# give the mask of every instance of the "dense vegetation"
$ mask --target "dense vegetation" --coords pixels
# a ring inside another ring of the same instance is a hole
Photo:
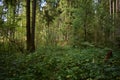
[[[120,52],[113,51],[114,56],[113,56],[108,63],[104,63],[103,61],[106,51],[107,53],[106,49],[96,48],[75,49],[69,48],[48,48],[39,48],[35,53],[31,54],[22,54],[16,53],[4,54],[6,53],[1,54],[0,58],[1,66],[1,70],[2,70],[0,78],[2,80],[120,80],[120,60],[119,58],[120,54],[119,54]]]
[[[32,0],[0,0],[0,80],[120,80],[120,23],[120,0]],[[104,61],[106,57],[107,57],[107,61]],[[110,50],[112,55],[109,55]],[[110,56],[108,58],[107,54]]]

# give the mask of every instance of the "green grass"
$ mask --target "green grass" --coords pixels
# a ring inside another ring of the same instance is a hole
[[[119,51],[113,51],[114,56],[108,61],[111,63],[104,63],[103,60],[107,51],[105,49],[95,48],[78,49],[70,48],[40,48],[34,53],[28,54],[14,53],[8,54],[6,53],[2,54],[1,52],[0,61],[2,63],[0,68],[2,72],[0,74],[0,79],[3,80],[120,80],[120,61],[119,57],[120,57]]]

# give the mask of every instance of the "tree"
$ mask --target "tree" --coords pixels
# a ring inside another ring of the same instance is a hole
[[[94,15],[93,4],[92,6],[93,2],[92,0],[81,0],[76,3],[80,3],[76,6],[78,7],[75,7],[74,13],[73,28],[74,26],[73,30],[74,28],[73,37],[74,37],[73,42],[73,47],[76,47],[74,46],[79,47],[81,43],[81,42],[90,41],[89,36],[91,36],[87,34],[91,34],[90,29],[92,28],[93,24],[92,25]]]
[[[27,48],[27,51],[31,51],[32,47],[31,46],[31,38],[30,25],[30,0],[26,0],[26,30],[27,34],[26,32],[27,40],[26,39],[27,43],[26,41],[27,45],[26,43]]]
[[[30,17],[30,10],[31,12],[30,5],[30,0],[27,0],[26,5],[26,18],[27,22],[26,20],[26,25],[27,39],[27,51],[32,52],[36,51],[35,50],[35,24],[36,22],[35,23],[36,17],[36,0],[33,0],[32,3],[32,25],[30,25],[30,20],[31,22]]]
[[[32,30],[31,39],[31,48],[32,46],[31,51],[34,52],[35,50],[35,25],[36,21],[35,23],[36,19],[36,0],[33,0],[32,3],[32,26],[31,30],[32,28],[31,32]]]

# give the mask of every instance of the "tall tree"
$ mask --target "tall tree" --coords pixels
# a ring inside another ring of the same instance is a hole
[[[75,10],[74,15],[75,19],[73,20],[73,24],[74,30],[73,34],[74,40],[73,38],[74,43],[73,41],[73,47],[79,47],[81,43],[80,41],[84,42],[89,41],[90,41],[88,33],[89,34],[91,34],[90,29],[91,28],[92,28],[93,23],[92,25],[94,15],[93,4],[93,0],[78,0],[77,4],[78,2],[79,4],[78,3],[76,7],[75,5],[75,9],[74,12]]]
[[[32,32],[31,37],[31,51],[34,52],[35,50],[35,25],[36,21],[35,23],[36,17],[36,0],[33,0],[32,3],[32,26],[31,30],[32,28],[31,32],[32,30],[31,34]]]
[[[33,0],[32,3],[32,26],[30,23],[31,19],[30,21],[30,10],[31,12],[30,5],[30,0],[27,0],[26,5],[26,24],[27,38],[27,51],[32,52],[36,51],[35,50],[35,25],[36,21],[35,23],[36,17],[36,0]]]
[[[26,32],[27,40],[26,39],[27,43],[26,41],[27,45],[26,43],[27,48],[27,51],[31,51],[31,38],[30,25],[30,0],[26,0],[26,30],[27,34]]]

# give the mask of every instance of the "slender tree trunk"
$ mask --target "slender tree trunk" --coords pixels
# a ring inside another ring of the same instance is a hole
[[[30,51],[31,49],[31,39],[30,26],[30,0],[26,0],[26,30],[27,34],[26,32],[27,40],[26,39],[27,43],[26,41],[27,45],[26,43],[27,48],[27,51]]]
[[[109,0],[109,4],[110,14],[111,16],[111,10],[112,12],[111,7],[112,7],[111,4],[111,0]]]
[[[32,3],[32,28],[31,32],[32,30],[31,39],[31,47],[32,45],[31,51],[34,52],[35,50],[35,27],[36,15],[36,0],[33,0]]]
[[[14,24],[16,19],[15,20],[16,15],[15,17],[16,13],[16,0],[13,5],[13,19],[12,24],[16,25]],[[12,30],[12,39],[16,38],[15,37],[15,26]]]

